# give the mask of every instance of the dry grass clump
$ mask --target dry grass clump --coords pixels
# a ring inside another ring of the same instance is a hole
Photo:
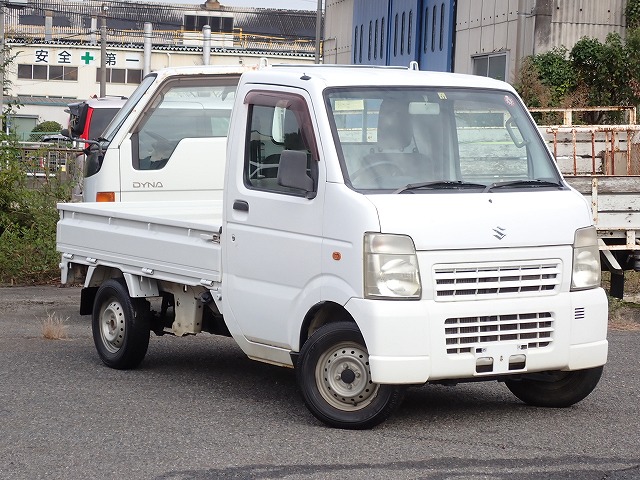
[[[67,318],[63,320],[54,313],[47,313],[47,319],[42,322],[42,334],[45,339],[54,340],[59,340],[68,338],[67,327],[64,322],[69,319]]]

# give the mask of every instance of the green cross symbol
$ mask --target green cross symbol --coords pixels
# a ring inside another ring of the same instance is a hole
[[[85,54],[79,58],[84,61],[84,62],[87,66],[90,62],[90,61],[94,60],[94,58],[91,54],[90,56],[90,52],[85,52]]]

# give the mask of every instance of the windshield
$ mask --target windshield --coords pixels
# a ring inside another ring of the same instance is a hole
[[[509,92],[474,89],[413,87],[409,88],[385,88],[333,89],[326,93],[327,105],[346,183],[356,190],[372,193],[426,193],[443,190],[472,192],[483,191],[503,191],[518,188],[561,188],[562,184],[552,159],[535,126],[530,120],[520,101]]]

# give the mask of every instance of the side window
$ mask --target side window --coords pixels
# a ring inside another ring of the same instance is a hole
[[[317,184],[317,152],[309,115],[304,99],[295,95],[259,93],[254,92],[248,96],[249,109],[245,155],[244,178],[246,186],[251,189],[305,196],[314,191]]]
[[[227,138],[230,116],[239,76],[220,76],[215,78],[181,79],[167,83],[151,102],[147,110],[132,131],[133,167],[138,170],[162,169],[172,158],[172,154],[181,141],[191,138]]]

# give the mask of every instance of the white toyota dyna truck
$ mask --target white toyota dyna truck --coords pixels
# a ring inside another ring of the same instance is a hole
[[[151,73],[144,78],[139,86],[97,138],[84,135],[92,142],[86,152],[83,171],[82,198],[85,202],[99,202],[217,198],[223,182],[226,144],[229,121],[237,85],[241,74],[258,67],[247,65],[209,65],[165,68]]]
[[[317,419],[333,427],[357,429],[372,427],[389,417],[410,385],[496,380],[529,405],[565,408],[582,400],[596,387],[607,359],[607,299],[600,285],[600,261],[596,234],[587,202],[563,180],[530,115],[510,85],[487,78],[395,68],[304,65],[267,67],[241,75],[230,120],[224,180],[218,199],[200,200],[60,204],[57,237],[63,283],[83,283],[80,314],[92,315],[93,339],[103,363],[118,370],[137,367],[148,350],[150,333],[183,336],[205,332],[231,336],[249,358],[294,369],[305,404]],[[206,171],[181,172],[196,178],[209,175]]]

